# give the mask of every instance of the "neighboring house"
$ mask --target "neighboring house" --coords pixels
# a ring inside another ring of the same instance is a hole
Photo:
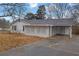
[[[75,21],[71,18],[67,19],[39,19],[35,20],[37,19],[29,20],[24,20],[18,21],[18,20],[12,23],[11,28],[10,26],[11,30],[11,31],[16,32],[25,33],[23,34],[36,36],[45,37],[50,37],[58,34],[63,35],[69,35],[71,39],[72,37],[72,27],[75,23]]]

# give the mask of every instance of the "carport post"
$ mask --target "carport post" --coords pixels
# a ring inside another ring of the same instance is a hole
[[[69,29],[70,38],[72,38],[72,26],[70,26]]]
[[[49,39],[50,37],[50,25],[49,27]]]
[[[51,26],[49,26],[49,39],[51,36]]]

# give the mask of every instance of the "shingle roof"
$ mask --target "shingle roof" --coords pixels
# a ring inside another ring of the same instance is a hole
[[[76,23],[72,18],[65,18],[63,19],[39,19],[35,20],[37,19],[28,20],[24,19],[26,20],[20,20],[23,22],[27,24],[28,23],[32,26],[70,26]]]
[[[69,18],[70,19],[45,19],[47,20],[43,19],[35,20],[36,19],[32,20],[26,20],[23,22],[26,22],[34,26],[70,26],[76,23],[75,22],[74,20]]]

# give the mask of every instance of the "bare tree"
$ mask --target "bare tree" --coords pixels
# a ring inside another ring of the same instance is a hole
[[[26,8],[27,10],[26,5],[25,3],[3,3],[1,4],[0,5],[2,7],[3,7],[4,12],[2,16],[0,16],[1,17],[5,17],[9,16],[12,17],[13,21],[14,21],[17,16],[19,19],[20,20],[23,16],[24,15],[26,14]]]
[[[71,9],[72,13],[72,17],[77,18],[79,17],[79,3],[75,4],[74,3],[72,10]]]
[[[51,17],[52,17],[52,15],[56,18],[61,18],[70,17],[68,16],[72,17],[71,16],[70,13],[71,15],[70,10],[71,6],[67,3],[52,3],[54,4],[49,4],[48,7],[49,12]]]

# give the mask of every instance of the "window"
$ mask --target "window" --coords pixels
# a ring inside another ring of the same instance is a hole
[[[12,30],[16,30],[16,26],[12,26]]]

